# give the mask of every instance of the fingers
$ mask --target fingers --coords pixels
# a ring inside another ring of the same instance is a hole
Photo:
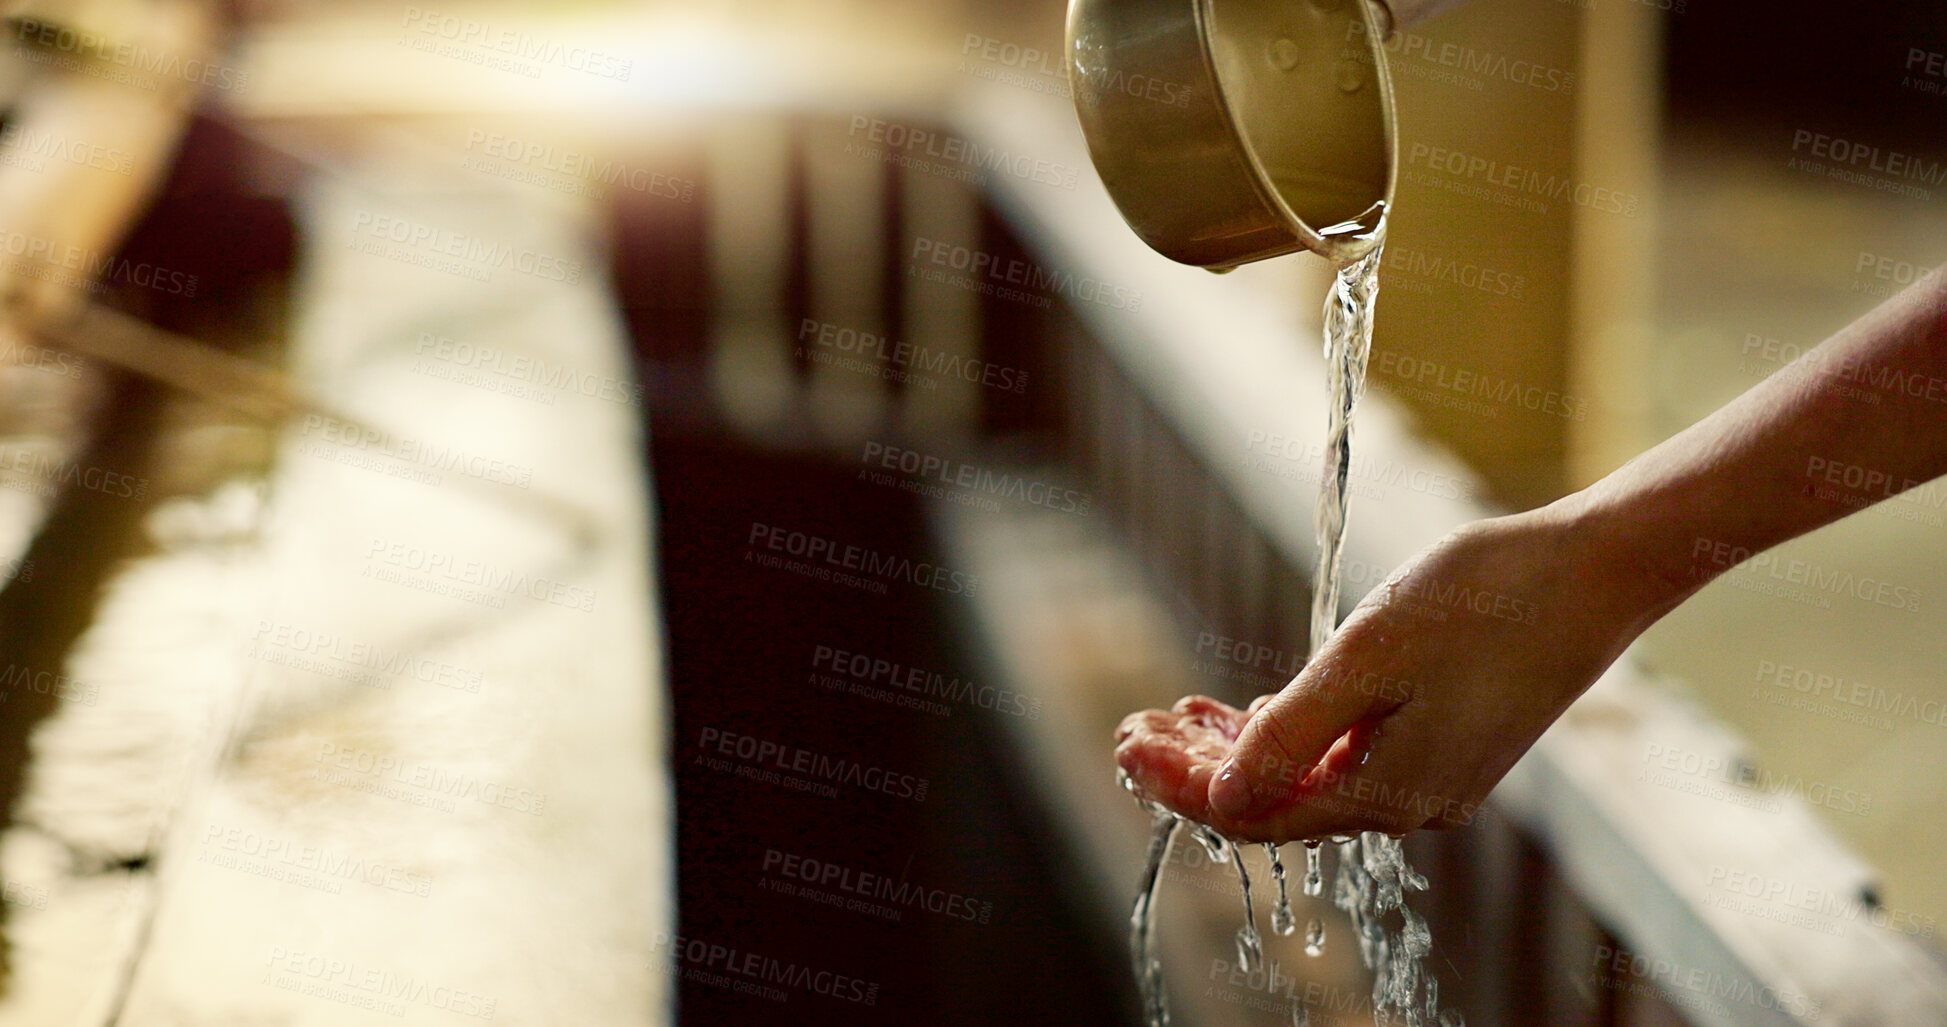
[[[1142,793],[1182,815],[1199,819],[1207,815],[1208,782],[1244,723],[1244,712],[1204,696],[1191,696],[1178,701],[1170,711],[1146,710],[1127,716],[1116,729],[1116,758],[1120,767],[1133,778]]]
[[[1422,827],[1444,828],[1466,824],[1476,807],[1438,794],[1427,782],[1447,778],[1438,770],[1452,763],[1451,758],[1428,755],[1444,748],[1434,744],[1451,724],[1414,706],[1387,710],[1385,704],[1365,706],[1363,692],[1348,689],[1360,702],[1337,701],[1339,714],[1353,717],[1315,760],[1279,762],[1260,779],[1276,782],[1284,797],[1266,810],[1243,817],[1229,816],[1211,805],[1212,782],[1233,751],[1233,740],[1285,712],[1292,701],[1308,716],[1315,704],[1301,697],[1252,702],[1257,716],[1205,697],[1191,696],[1177,702],[1170,711],[1150,709],[1126,717],[1116,731],[1118,764],[1136,781],[1142,793],[1181,815],[1207,824],[1237,840],[1282,842],[1372,831],[1400,835]],[[1376,710],[1388,715],[1358,716]]]
[[[1181,714],[1219,720],[1226,720],[1235,718],[1238,712],[1235,708],[1218,700],[1202,695],[1189,695],[1178,700],[1173,706],[1171,712]]]
[[[1368,831],[1397,836],[1406,834],[1425,826],[1426,822],[1405,811],[1373,807],[1361,802],[1349,800],[1333,792],[1322,792],[1309,795],[1250,829],[1244,840],[1257,841],[1316,840],[1363,833]]]
[[[1132,734],[1141,729],[1154,729],[1157,725],[1157,718],[1165,715],[1155,710],[1143,710],[1126,716],[1120,723],[1115,733],[1115,741],[1119,744],[1123,742]]]
[[[1318,839],[1372,832],[1399,837],[1421,828],[1428,822],[1407,810],[1375,806],[1329,793],[1322,793],[1303,800],[1287,817],[1281,817],[1270,833],[1280,837]]]
[[[1398,704],[1375,691],[1355,686],[1351,675],[1334,675],[1330,668],[1344,660],[1339,654],[1359,648],[1359,639],[1349,628],[1293,683],[1258,709],[1245,724],[1226,762],[1213,781],[1209,799],[1211,809],[1230,820],[1256,819],[1292,799],[1306,776],[1347,732],[1363,721],[1376,721]]]
[[[1182,739],[1168,730],[1155,730],[1145,727],[1131,733],[1119,744],[1115,754],[1119,766],[1133,778],[1142,794],[1187,817],[1200,818],[1205,815],[1208,782],[1216,767],[1216,760],[1200,757],[1183,744]],[[1160,711],[1151,711],[1157,718],[1170,716]]]
[[[1471,778],[1453,781],[1440,774],[1424,755],[1430,748],[1424,734],[1443,729],[1444,725],[1420,723],[1370,734],[1360,741],[1361,727],[1339,741],[1288,803],[1253,820],[1220,820],[1214,825],[1226,835],[1245,841],[1283,841],[1324,838],[1370,831],[1399,835],[1423,828],[1442,829],[1466,825],[1474,819],[1484,789],[1470,783]]]
[[[1420,828],[1431,818],[1417,797],[1425,791],[1412,783],[1424,776],[1409,742],[1406,746],[1386,744],[1391,740],[1369,724],[1360,724],[1335,743],[1307,779],[1290,804],[1265,816],[1262,831],[1283,837],[1310,839],[1372,831],[1398,835]]]

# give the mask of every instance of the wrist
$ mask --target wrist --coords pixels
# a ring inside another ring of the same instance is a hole
[[[1521,516],[1535,518],[1537,529],[1550,535],[1566,570],[1579,584],[1594,609],[1626,643],[1690,597],[1713,577],[1690,556],[1689,539],[1673,525],[1660,523],[1631,507],[1584,489]]]

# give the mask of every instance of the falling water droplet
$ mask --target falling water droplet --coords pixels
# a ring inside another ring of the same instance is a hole
[[[1246,973],[1254,971],[1258,968],[1261,957],[1261,940],[1253,927],[1240,927],[1235,936],[1239,968]]]
[[[1325,930],[1323,922],[1319,919],[1313,918],[1308,921],[1306,928],[1306,934],[1305,953],[1311,957],[1317,957],[1322,954],[1325,941]]]
[[[1255,924],[1254,911],[1251,902],[1251,884],[1241,851],[1236,853],[1235,865],[1238,874],[1245,914],[1245,924],[1238,931],[1236,937],[1239,966],[1246,974],[1256,969],[1262,964],[1261,937]]]
[[[1303,881],[1303,893],[1311,898],[1321,896],[1323,888],[1321,847],[1315,843],[1306,843],[1306,872]]]
[[[1281,936],[1289,936],[1296,932],[1295,918],[1288,897],[1286,872],[1282,863],[1278,846],[1274,843],[1265,843],[1264,847],[1270,864],[1271,872],[1277,886],[1277,898],[1272,910],[1271,925],[1274,932]]]

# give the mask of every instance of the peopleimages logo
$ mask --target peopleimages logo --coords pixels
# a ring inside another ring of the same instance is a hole
[[[69,378],[81,378],[85,364],[81,359],[61,350],[50,347],[39,346],[11,338],[0,340],[0,364],[11,367],[36,369]]]
[[[1478,398],[1548,416],[1579,422],[1586,420],[1588,401],[1558,391],[1469,369],[1453,367],[1437,361],[1389,350],[1381,350],[1379,364],[1381,373],[1411,384],[1464,396]]]
[[[1947,178],[1947,164],[1914,155],[1801,129],[1795,131],[1787,167],[1871,190],[1922,200],[1932,199],[1931,187],[1941,185]]]
[[[1903,519],[1936,526],[1947,524],[1940,516],[1927,512],[1947,506],[1947,486],[1904,477],[1880,470],[1815,456],[1809,458],[1806,476],[1816,482],[1811,491],[1813,498],[1830,501],[1854,509],[1862,509],[1877,503],[1876,510]]]
[[[549,64],[613,81],[627,81],[632,77],[633,59],[583,46],[568,44],[522,30],[493,25],[470,18],[446,14],[409,5],[404,11],[401,27],[418,31],[424,36],[544,65]]]
[[[1737,757],[1651,742],[1646,747],[1637,779],[1666,788],[1775,813],[1782,808],[1775,796],[1788,795],[1817,806],[1852,815],[1865,816],[1873,811],[1873,794],[1819,781],[1809,781],[1797,775],[1772,772]],[[1714,787],[1717,781],[1728,787]]]
[[[1739,353],[1775,365],[1770,369],[1760,369],[1758,373],[1768,375],[1778,368],[1789,365],[1801,372],[1824,375],[1845,382],[1836,391],[1840,396],[1872,404],[1883,403],[1883,394],[1898,393],[1933,402],[1947,402],[1947,380],[1893,364],[1866,360],[1847,354],[1837,356],[1816,347],[1808,349],[1755,333],[1746,333]]]
[[[960,380],[1018,394],[1026,390],[1029,372],[930,346],[903,341],[841,325],[806,318],[801,320],[797,336],[799,343],[807,342],[835,353],[883,363],[905,371]],[[800,346],[799,353],[807,356],[809,351]]]
[[[11,272],[36,279],[60,281],[65,284],[98,292],[117,281],[186,298],[195,298],[199,282],[198,276],[143,262],[133,262],[125,258],[12,230],[0,229],[0,253],[23,260],[4,262]]]
[[[476,128],[469,130],[465,148],[471,154],[477,149],[486,156],[516,165],[605,186],[619,185],[639,193],[686,202],[693,198],[694,181],[639,167],[632,167],[624,162],[572,149],[557,149],[554,145]],[[595,198],[601,198],[600,191],[594,191]]]
[[[899,920],[902,909],[918,908],[947,918],[985,924],[990,921],[993,903],[937,888],[928,887],[907,879],[796,853],[767,848],[762,863],[763,871],[796,881],[858,896],[892,914],[885,919]],[[813,894],[799,896],[819,901],[823,896]]]
[[[1758,693],[1793,692],[1805,698],[1808,712],[1825,713],[1839,719],[1887,730],[1893,727],[1892,718],[1910,719],[1930,726],[1947,727],[1947,702],[1900,691],[1892,691],[1877,685],[1805,667],[1760,659],[1755,680],[1759,686]]]
[[[978,586],[977,577],[934,564],[879,552],[862,546],[841,543],[836,540],[753,521],[747,541],[752,548],[745,558],[750,559],[762,554],[756,547],[801,558],[814,570],[834,568],[868,574],[882,580],[897,580],[951,594],[973,596]]]
[[[354,960],[273,945],[267,951],[265,984],[312,997],[324,998],[350,1006],[402,1017],[407,1015],[409,1006],[420,1005],[483,1020],[494,1020],[498,999],[484,994],[457,989]]]
[[[1303,668],[1305,661],[1300,653],[1278,649],[1259,643],[1252,643],[1206,630],[1199,633],[1195,651],[1201,658],[1193,665],[1193,669],[1206,670],[1205,659],[1213,661],[1218,665],[1227,665],[1288,680],[1296,676]]]
[[[836,797],[834,785],[845,784],[870,792],[924,803],[931,783],[927,779],[760,738],[705,726],[698,737],[699,762],[713,755],[737,761],[743,766],[729,765],[728,770],[741,776],[784,784],[783,780],[770,781],[775,775],[789,775],[794,780],[824,786],[814,790],[828,797]],[[721,771],[727,767],[705,764]]]
[[[87,466],[60,459],[51,454],[21,448],[8,455],[0,455],[0,471],[12,471],[14,479],[22,485],[35,486],[15,490],[50,496],[62,485],[82,488],[113,497],[140,500],[147,498],[150,483],[145,479],[92,466]],[[6,487],[15,488],[10,482]]]
[[[1751,899],[1757,899],[1779,908],[1771,911],[1739,909],[1757,916],[1786,911],[1807,914],[1803,918],[1787,919],[1774,915],[1766,917],[1842,937],[1844,925],[1863,921],[1874,927],[1922,939],[1933,939],[1937,930],[1937,917],[1865,902],[1858,895],[1843,888],[1823,888],[1775,876],[1713,864],[1707,877],[1707,887]]]
[[[1912,180],[1930,186],[1937,186],[1947,180],[1947,165],[1918,156],[1810,131],[1800,128],[1794,132],[1792,148],[1794,152],[1807,151],[1812,156],[1847,166]]]
[[[1017,474],[998,472],[972,463],[868,440],[861,455],[862,479],[874,466],[914,476],[918,485],[938,484],[963,489],[976,494],[996,496],[1065,513],[1089,514],[1092,500],[1088,493]]]
[[[485,482],[528,489],[534,473],[532,467],[471,453],[458,447],[412,439],[391,437],[371,427],[318,414],[306,414],[300,434],[343,449],[371,453],[437,471],[450,471]]]
[[[179,78],[183,81],[208,85],[227,91],[242,92],[248,84],[248,72],[195,58],[185,59],[177,54],[126,42],[112,42],[102,37],[30,18],[22,18],[17,23],[15,40],[41,48],[89,60],[105,62],[116,67],[163,78]],[[146,88],[153,88],[153,83],[141,83]]]
[[[1902,86],[1919,92],[1936,95],[1947,92],[1947,53],[1916,48],[1909,48],[1902,77]]]
[[[669,973],[702,983],[782,1002],[788,997],[785,992],[765,985],[780,985],[817,995],[870,1006],[876,1005],[881,985],[877,983],[693,937],[657,933],[651,951],[667,952],[685,966],[664,966]]]
[[[1525,276],[1499,269],[1407,247],[1387,246],[1384,255],[1384,265],[1387,270],[1439,282],[1448,283],[1489,294],[1517,299],[1522,298],[1528,281]]]
[[[1707,538],[1697,538],[1693,545],[1693,559],[1699,561],[1698,573],[1709,573],[1711,568],[1719,568],[1727,579],[1741,586],[1786,585],[1807,587],[1815,592],[1845,595],[1890,608],[1919,612],[1922,594],[1916,589],[1792,558],[1782,558],[1774,552],[1753,553],[1750,549]],[[1773,590],[1759,587],[1758,591],[1769,593]]]
[[[29,125],[10,123],[0,127],[0,148],[39,158],[51,157],[71,163],[126,176],[131,175],[134,168],[134,158],[131,152],[70,138],[64,134],[58,134],[37,130]]]
[[[367,569],[360,575],[498,608],[505,607],[504,595],[523,597],[590,613],[598,596],[595,590],[534,574],[405,543],[372,537],[366,551]]]
[[[917,264],[922,261],[971,275],[971,284],[992,288],[996,282],[1068,296],[1079,301],[1133,312],[1140,308],[1142,293],[1064,271],[1052,271],[1030,261],[1010,258],[937,239],[918,237],[914,241],[910,259]]]
[[[20,664],[10,663],[0,671],[0,701],[4,701],[13,694],[53,695],[62,700],[92,706],[98,704],[99,686],[91,682],[79,682],[65,674],[44,670],[38,670]]]
[[[959,677],[870,655],[818,644],[813,652],[814,683],[824,685],[816,671],[825,671],[844,676],[850,691],[862,694],[872,692],[871,684],[912,693],[917,701],[937,699],[981,709],[1038,719],[1042,708],[1042,700]]]
[[[369,860],[355,854],[297,842],[239,827],[211,824],[206,827],[197,862],[329,892],[342,894],[342,882],[348,880],[423,897],[429,896],[432,878],[426,873]]]
[[[979,59],[1007,67],[1057,78],[1065,77],[1067,69],[1060,52],[1043,50],[973,33],[965,35],[962,50],[963,57],[978,53]]]
[[[353,224],[354,246],[366,252],[482,281],[490,281],[493,269],[509,268],[545,280],[573,284],[580,281],[584,268],[580,261],[526,248],[516,248],[503,243],[451,231],[441,227],[361,210],[355,213]],[[385,249],[383,243],[399,244],[395,249]]]
[[[1077,167],[1013,152],[949,134],[855,114],[850,121],[848,136],[856,138],[862,134],[867,142],[912,155],[934,158],[974,170],[982,170],[1070,190],[1076,188],[1080,177]],[[848,152],[860,152],[858,142],[848,142]]]
[[[1415,32],[1396,32],[1382,42],[1385,48],[1393,57],[1422,61],[1445,68],[1534,88],[1542,91],[1569,94],[1574,88],[1576,77],[1574,73],[1526,59],[1512,59],[1503,55],[1452,42],[1440,42]],[[1364,50],[1367,31],[1363,21],[1355,19],[1347,24],[1346,42],[1359,44],[1349,52],[1356,59],[1371,60]]]
[[[473,343],[423,331],[418,333],[412,352],[454,367],[496,376],[512,383],[530,384],[626,405],[640,406],[643,390],[641,385],[611,376],[579,370],[565,363],[554,363],[541,356]]]
[[[1627,977],[1663,986],[1652,994],[1687,1008],[1700,1008],[1721,1016],[1734,1015],[1724,1003],[1731,1002],[1784,1013],[1802,1020],[1817,1021],[1822,1009],[1818,1001],[1800,993],[1786,992],[1758,984],[1746,977],[1710,971],[1608,945],[1597,945],[1592,952],[1595,982],[1615,990],[1634,990]]]
[[[1447,610],[1459,610],[1526,625],[1538,625],[1540,608],[1532,602],[1493,591],[1478,590],[1469,585],[1448,581],[1409,578],[1399,584],[1399,594],[1405,598],[1419,601],[1427,613],[1438,614],[1431,619],[1444,620]]]
[[[1407,165],[1442,172],[1456,180],[1478,182],[1505,190],[1512,196],[1523,199],[1539,198],[1551,201],[1566,200],[1576,205],[1602,212],[1634,217],[1639,213],[1641,199],[1634,194],[1575,180],[1570,178],[1436,145],[1415,142],[1409,149]]]
[[[546,793],[517,787],[426,762],[404,763],[397,755],[376,752],[325,741],[314,756],[314,763],[419,789],[443,799],[463,799],[537,816],[545,812]]]
[[[256,658],[264,658],[263,650],[275,649],[310,657],[351,670],[366,670],[387,688],[391,678],[409,677],[419,681],[476,694],[481,690],[484,675],[481,671],[427,658],[403,648],[348,639],[331,632],[315,631],[299,625],[259,618],[247,651]]]

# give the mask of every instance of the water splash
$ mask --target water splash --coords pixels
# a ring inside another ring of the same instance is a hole
[[[1207,825],[1194,824],[1193,836],[1203,845],[1211,862],[1220,865],[1227,862],[1230,857],[1231,843],[1219,833]]]
[[[1400,841],[1380,833],[1369,832],[1340,846],[1340,860],[1332,901],[1347,914],[1360,947],[1361,962],[1374,972],[1373,1008],[1377,1015],[1396,1014],[1411,1027],[1419,1027],[1438,1017],[1437,984],[1423,969],[1423,959],[1431,951],[1431,935],[1424,920],[1406,904],[1406,892],[1426,889],[1427,881],[1407,864]],[[1396,913],[1401,924],[1397,930],[1388,930],[1385,919]]]
[[[1432,945],[1426,923],[1405,904],[1405,892],[1426,889],[1426,880],[1406,863],[1400,840],[1371,832],[1356,836],[1334,836],[1339,851],[1331,901],[1348,915],[1363,965],[1374,972],[1373,1011],[1382,1023],[1397,1015],[1411,1027],[1465,1027],[1457,1011],[1439,1012],[1437,985],[1421,964]],[[1308,653],[1315,658],[1336,628],[1347,516],[1353,412],[1364,391],[1383,248],[1384,220],[1373,230],[1379,241],[1364,256],[1340,263],[1324,311],[1324,350],[1329,400],[1324,477],[1313,513],[1319,558],[1315,572]],[[1164,812],[1157,817],[1147,872],[1132,921],[1132,949],[1149,1027],[1162,1027],[1169,1022],[1159,963],[1154,956],[1154,901],[1158,872],[1179,819]],[[1246,923],[1237,936],[1240,965],[1248,971],[1263,959],[1250,902],[1248,875],[1238,852],[1237,867],[1245,898]],[[1235,847],[1206,825],[1195,825],[1192,832],[1216,864],[1228,861]],[[1321,851],[1317,843],[1308,843],[1304,892],[1315,898],[1323,893]],[[1273,929],[1284,935],[1289,913],[1282,866],[1274,846],[1269,846],[1274,876],[1279,882],[1279,905],[1273,912]],[[1306,924],[1307,955],[1319,956],[1325,943],[1325,925],[1315,917]],[[1301,1027],[1310,1021],[1302,1002],[1293,1003],[1292,1022]],[[1396,913],[1400,928],[1390,931],[1385,923]],[[1160,811],[1162,807],[1137,795],[1148,810]]]

